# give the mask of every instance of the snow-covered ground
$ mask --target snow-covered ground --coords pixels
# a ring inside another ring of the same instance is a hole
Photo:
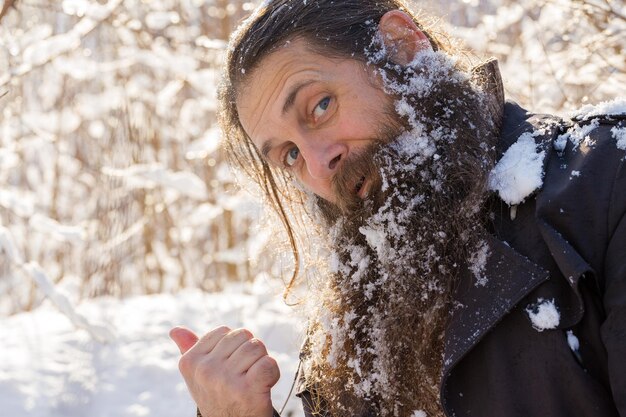
[[[176,325],[184,325],[197,332],[204,332],[220,324],[249,328],[264,342],[281,367],[281,379],[273,391],[274,406],[280,409],[290,389],[297,366],[297,354],[301,341],[299,321],[275,290],[270,289],[267,280],[259,279],[252,285],[234,285],[217,294],[208,294],[195,290],[185,290],[175,295],[163,294],[135,297],[122,300],[107,298],[89,300],[80,304],[76,310],[94,326],[105,325],[114,336],[106,343],[95,341],[87,331],[73,327],[69,319],[47,302],[34,311],[0,319],[0,333],[3,339],[0,345],[0,415],[4,417],[106,417],[164,417],[195,416],[195,408],[177,368],[179,353],[177,347],[168,337],[168,330]],[[291,398],[283,415],[301,416],[300,400]]]

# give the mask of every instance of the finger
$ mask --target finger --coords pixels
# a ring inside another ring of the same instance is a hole
[[[176,327],[171,329],[169,333],[170,338],[175,342],[179,349],[181,354],[185,354],[191,347],[195,345],[198,340],[198,336],[197,336],[190,330],[183,327]]]
[[[203,355],[207,354],[213,351],[216,346],[231,330],[228,326],[219,326],[206,334],[200,338],[198,342],[193,347],[189,352],[194,354]]]
[[[255,362],[250,368],[246,374],[246,376],[252,387],[259,387],[259,393],[263,393],[269,391],[278,381],[280,377],[280,371],[277,363],[274,358],[267,355],[265,355]]]
[[[217,344],[213,350],[214,357],[226,359],[232,355],[241,345],[254,337],[252,333],[249,330],[241,328],[242,329],[237,329],[230,332],[221,339]]]
[[[267,355],[267,350],[264,344],[258,339],[252,338],[239,346],[229,358],[227,364],[229,368],[229,371],[236,373],[246,373],[254,363],[262,357]]]
[[[208,355],[222,338],[232,330],[226,326],[221,326],[214,329],[203,336],[189,349],[183,354],[179,362],[179,368],[183,376],[192,374],[197,367],[199,362]]]

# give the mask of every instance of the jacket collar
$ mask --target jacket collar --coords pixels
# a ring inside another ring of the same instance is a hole
[[[445,336],[442,388],[451,369],[518,303],[534,289],[548,279],[549,273],[526,258],[505,243],[489,234],[486,238],[490,253],[483,269],[482,285],[478,285],[469,272],[460,279],[454,295],[457,304],[452,314]],[[545,150],[550,146],[558,130],[553,118],[533,115],[517,105],[508,101],[505,105],[502,83],[497,61],[492,59],[473,69],[471,74],[485,86],[488,110],[498,123],[501,131],[498,149],[500,154],[516,141],[522,133],[540,128],[545,130],[537,138],[539,148]]]
[[[451,369],[464,357],[466,353],[482,339],[484,335],[498,323],[502,317],[506,314],[530,292],[548,279],[549,273],[533,263],[503,242],[488,234],[485,240],[489,246],[489,255],[485,264],[483,278],[480,285],[469,275],[462,277],[454,294],[456,305],[446,331],[444,353],[443,382]]]
[[[445,336],[442,389],[451,370],[492,328],[528,294],[549,278],[549,273],[520,254],[504,242],[489,234],[486,239],[490,249],[481,282],[485,282],[484,286],[477,285],[475,278],[468,273],[460,278],[454,297],[457,305],[452,314]],[[560,132],[563,121],[555,116],[531,114],[513,102],[504,103],[502,84],[496,60],[491,60],[473,70],[475,75],[487,80],[487,92],[489,96],[489,111],[501,119],[501,133],[497,151],[502,154],[525,132],[541,132],[535,138],[538,149],[550,153],[554,141]],[[574,291],[576,298],[569,303],[574,314],[570,315],[561,325],[570,326],[579,321],[583,311],[577,287],[579,277],[586,273],[592,272],[590,267],[566,241],[546,222],[539,220],[538,225],[540,232],[556,263]],[[545,172],[548,157],[544,161]]]
[[[471,69],[471,77],[481,85],[486,95],[486,110],[490,119],[495,122],[498,130],[501,128],[504,112],[504,92],[502,80],[499,69],[498,62],[495,58],[491,58],[483,63]]]
[[[457,305],[452,313],[445,337],[443,376],[444,380],[452,367],[508,312],[531,291],[548,278],[548,273],[490,234],[486,239],[489,246],[489,254],[481,281],[485,285],[478,285],[472,276],[462,276],[454,295]],[[504,94],[497,60],[492,59],[472,69],[472,76],[485,86],[488,110],[501,128],[499,147],[508,147],[525,131],[532,128],[532,124],[528,120],[530,116],[523,108],[511,103],[504,104]]]

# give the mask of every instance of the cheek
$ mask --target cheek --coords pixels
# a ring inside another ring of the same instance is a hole
[[[380,124],[387,119],[387,114],[390,108],[393,108],[392,102],[392,98],[376,90],[372,91],[370,90],[360,95],[355,99],[350,101],[345,109],[345,117],[342,118],[341,128],[343,134],[348,134],[352,133],[352,137],[359,137],[363,139],[376,137]]]
[[[353,106],[350,108],[345,110],[342,115],[341,120],[337,127],[340,138],[349,138],[355,140],[360,140],[369,139],[376,133],[376,121],[380,119],[380,117],[373,109],[362,106]]]

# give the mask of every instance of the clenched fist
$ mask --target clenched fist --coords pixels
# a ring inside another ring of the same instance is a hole
[[[178,346],[182,354],[179,364],[179,369],[185,380],[188,388],[203,417],[271,417],[273,413],[270,390],[278,381],[280,373],[277,363],[268,353],[263,343],[254,337],[252,333],[245,329],[232,330],[224,325],[211,331],[200,339],[192,332],[184,328],[176,327],[170,331],[170,336]]]

